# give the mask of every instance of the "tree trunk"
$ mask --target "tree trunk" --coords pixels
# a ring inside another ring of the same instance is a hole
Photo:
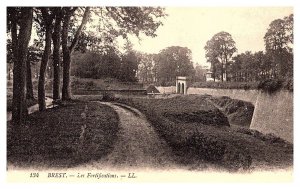
[[[69,52],[65,52],[63,56],[63,79],[62,96],[62,100],[70,100],[71,98],[70,80],[70,67],[71,59],[70,54]]]
[[[15,51],[14,58],[16,61],[14,62],[13,79],[13,87],[12,120],[14,125],[18,126],[24,123],[25,120],[28,113],[26,103],[25,87],[26,81],[26,62],[28,50],[28,45],[30,40],[31,34],[33,15],[33,8],[25,7],[21,9],[20,25],[19,34],[16,39],[11,40],[17,43],[14,49]],[[12,37],[15,38],[17,30],[16,23],[14,21],[14,28],[12,28]]]
[[[11,69],[9,64],[8,66],[8,79],[10,82],[11,78]]]
[[[223,81],[224,73],[224,64],[222,62],[221,67],[221,80],[223,83],[224,79]]]
[[[80,35],[83,28],[86,24],[88,20],[90,9],[88,6],[85,10],[83,17],[82,22],[75,34],[74,38],[70,47],[68,47],[68,29],[70,21],[71,16],[75,9],[66,8],[65,11],[64,20],[63,18],[62,38],[63,59],[63,79],[62,96],[62,100],[69,100],[71,99],[70,78],[70,70],[71,58],[71,54],[73,51],[78,42],[79,38]]]
[[[71,93],[69,84],[70,80],[69,70],[70,68],[70,60],[71,62],[70,55],[70,51],[68,47],[68,29],[70,21],[71,14],[69,11],[71,10],[67,10],[65,15],[64,16],[63,20],[62,35],[62,42],[63,60],[63,77],[62,96],[62,100],[70,100],[71,98]]]
[[[28,57],[27,56],[26,67],[27,71],[26,72],[26,99],[34,99],[33,90],[32,78],[31,67],[31,63]]]
[[[38,96],[39,110],[42,111],[46,109],[45,96],[45,75],[48,61],[50,56],[51,50],[51,30],[49,31],[50,30],[46,31],[45,46],[45,47],[41,63],[40,68],[39,80],[38,85]]]
[[[47,8],[42,8],[42,14],[45,21],[46,34],[45,35],[45,46],[44,50],[40,67],[40,71],[38,85],[38,98],[39,110],[42,111],[46,109],[45,96],[45,75],[47,66],[51,51],[52,30],[52,19],[48,12]]]
[[[61,38],[60,33],[61,35],[61,23],[62,19],[61,14],[61,10],[57,10],[56,15],[54,30],[53,37],[53,47],[54,45],[53,54],[53,100],[61,99],[60,98],[60,46]]]

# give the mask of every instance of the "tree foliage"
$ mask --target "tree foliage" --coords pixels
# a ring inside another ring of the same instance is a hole
[[[270,54],[273,62],[274,69],[273,76],[279,78],[290,77],[292,76],[293,68],[293,14],[290,15],[281,19],[277,19],[271,22],[267,31],[264,37],[266,52]]]
[[[230,79],[234,81],[267,81],[274,80],[274,84],[278,80],[282,81],[287,80],[288,83],[291,83],[293,71],[293,16],[292,14],[282,19],[276,19],[270,23],[269,27],[264,37],[265,44],[266,50],[265,52],[260,51],[255,53],[248,51],[244,53],[238,54],[237,56],[233,57],[233,61],[230,65]]]
[[[227,67],[230,61],[232,56],[237,50],[235,46],[235,42],[230,34],[227,32],[222,31],[216,34],[208,41],[207,42],[205,47],[204,48],[206,52],[206,56],[208,63],[209,61],[212,65],[212,70],[214,78],[217,77],[221,78],[222,82],[224,79],[226,82],[227,72]]]
[[[155,61],[155,59],[157,56],[157,54],[150,54],[139,52],[137,54],[139,61],[137,76],[139,81],[143,83],[153,83],[157,81],[157,61]]]
[[[190,76],[190,77],[194,76],[194,70],[192,61],[191,50],[186,47],[175,46],[171,46],[164,49],[160,51],[160,52],[157,56],[157,62],[158,66],[157,77],[158,81],[160,84],[164,84],[167,82],[175,82],[176,76]]]
[[[121,63],[121,58],[116,49],[112,47],[106,47],[105,50],[101,51],[88,51],[85,53],[78,52],[74,53],[73,61],[72,74],[78,77],[87,78],[96,78],[94,79],[110,77],[111,78],[118,78],[119,76],[120,69]]]

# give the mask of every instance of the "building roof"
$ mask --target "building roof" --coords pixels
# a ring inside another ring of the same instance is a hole
[[[151,86],[148,86],[146,90],[148,94],[149,93],[155,93],[153,94],[157,93],[160,93],[158,89],[153,85],[149,85]]]

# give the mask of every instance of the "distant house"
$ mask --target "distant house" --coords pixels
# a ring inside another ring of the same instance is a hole
[[[208,66],[205,66],[197,64],[195,68],[195,81],[201,81],[199,82],[203,81],[206,81],[206,74],[208,70],[209,72],[209,70]]]
[[[212,76],[212,72],[211,71],[207,71],[206,74],[206,81],[214,81],[214,78]]]
[[[206,81],[209,82],[214,81],[216,82],[220,82],[220,80],[216,78],[215,77],[215,81],[214,79],[212,74],[214,73],[210,71],[207,71],[206,76]],[[224,77],[224,81],[227,81],[225,79],[227,78]]]

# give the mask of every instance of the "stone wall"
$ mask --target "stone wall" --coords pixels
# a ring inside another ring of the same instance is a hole
[[[249,90],[231,89],[219,89],[201,88],[193,88],[189,87],[188,90],[187,94],[197,94],[204,95],[206,94],[214,96],[227,96],[233,99],[237,99],[245,101],[250,102],[254,105],[255,105],[259,91],[255,90]]]
[[[250,127],[250,129],[254,129],[266,134],[271,133],[293,143],[293,92],[285,91],[281,91],[271,94],[270,94],[256,90],[250,90],[228,89],[220,89],[198,88],[189,88],[187,94],[198,94],[202,95],[206,94],[214,96],[227,96],[233,99],[237,99],[245,101],[251,102],[255,107]]]
[[[250,127],[250,129],[254,129],[266,134],[271,133],[293,143],[293,92],[285,91],[280,91],[273,94],[264,93],[257,90],[250,90],[228,89],[220,89],[198,88],[193,88],[189,87],[187,93],[188,94],[195,94],[204,95],[206,94],[214,96],[227,96],[233,99],[237,99],[245,101],[251,102],[255,107]],[[165,91],[165,94],[175,92],[176,88],[174,87],[158,87],[159,92]]]
[[[257,98],[257,100],[255,104],[255,108],[251,123],[250,128],[257,130],[263,133],[272,133],[288,141],[293,143],[293,93],[286,91],[281,91],[271,95],[264,93],[260,93]]]

